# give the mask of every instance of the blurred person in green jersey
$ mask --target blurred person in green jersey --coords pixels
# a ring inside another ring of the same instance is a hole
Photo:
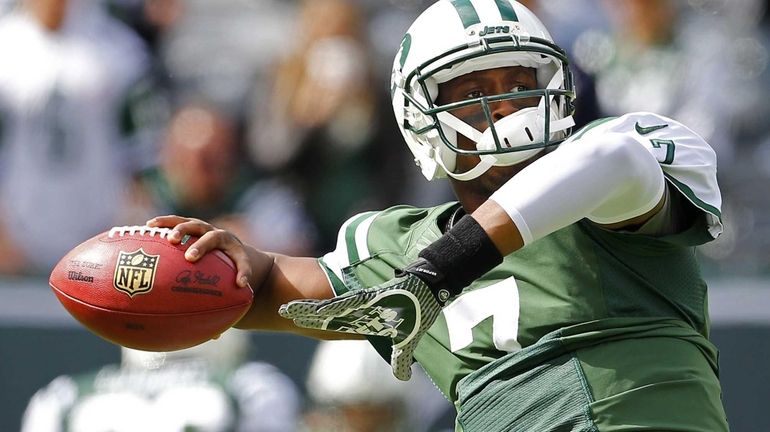
[[[254,306],[238,324],[240,328],[285,331],[321,338],[367,338],[390,364],[395,377],[408,381],[415,360],[457,409],[457,431],[613,431],[656,430],[723,431],[729,429],[721,400],[717,348],[710,342],[706,288],[693,248],[716,238],[722,231],[715,153],[703,139],[680,122],[651,112],[635,112],[595,121],[574,132],[572,115],[576,94],[567,58],[535,15],[514,0],[441,0],[428,7],[407,30],[394,61],[391,90],[395,118],[420,170],[428,180],[448,178],[459,201],[428,208],[402,206],[358,214],[341,225],[336,249],[317,259],[269,254],[242,243],[234,234],[197,219],[166,215],[148,221],[149,226],[174,227],[169,241],[177,242],[186,234],[201,236],[186,254],[192,262],[213,249],[221,249],[237,262],[239,284],[255,288]]]
[[[121,222],[127,209],[128,193],[133,177],[153,154],[153,145],[158,129],[157,95],[151,91],[151,59],[143,42],[132,30],[108,15],[102,2],[87,0],[20,0],[14,9],[0,17],[0,156],[0,274],[46,274],[65,252],[81,241]]]
[[[240,120],[204,98],[191,96],[174,108],[159,145],[159,159],[156,166],[143,171],[133,197],[135,212],[145,216],[161,213],[177,213],[208,220],[234,233],[245,242],[276,252],[295,255],[305,254],[314,249],[315,229],[308,216],[301,194],[288,182],[280,178],[262,175],[250,165],[244,154]]]

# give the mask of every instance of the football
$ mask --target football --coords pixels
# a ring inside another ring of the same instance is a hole
[[[49,283],[53,291],[66,310],[85,327],[107,340],[122,346],[147,351],[171,351],[191,347],[217,337],[240,319],[250,307],[253,297],[252,289],[236,286],[236,266],[222,251],[209,252],[193,264],[184,258],[184,253],[195,237],[184,238],[180,244],[171,244],[167,238],[170,229],[135,226],[113,228],[78,245],[63,257],[51,272]]]

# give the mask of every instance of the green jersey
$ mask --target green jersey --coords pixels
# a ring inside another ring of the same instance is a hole
[[[601,424],[602,404],[622,393],[634,405],[646,396],[633,390],[668,380],[668,375],[660,375],[646,357],[636,351],[667,356],[665,369],[676,378],[679,367],[697,369],[695,386],[682,391],[699,393],[698,386],[717,384],[704,404],[719,405],[717,351],[709,341],[706,285],[699,271],[693,246],[711,240],[721,228],[713,152],[698,136],[671,120],[647,114],[629,115],[596,123],[575,134],[572,140],[589,139],[595,134],[609,132],[631,134],[657,156],[671,190],[690,201],[700,212],[697,221],[674,235],[652,236],[607,230],[585,219],[544,237],[505,257],[504,262],[470,285],[446,306],[413,355],[438,387],[458,408],[460,426],[468,430],[614,430]],[[337,249],[319,260],[336,294],[382,283],[393,278],[394,270],[413,263],[422,249],[440,237],[460,204],[450,203],[425,209],[401,206],[378,212],[363,213],[348,220],[340,230]],[[562,389],[554,394],[571,400],[555,409],[572,409],[570,424],[585,428],[561,429],[554,425],[537,423],[550,402],[549,389]],[[713,425],[725,424],[721,410],[702,430],[716,430]],[[514,417],[521,415],[509,425],[488,423],[489,418]],[[389,349],[390,340],[371,340],[380,351]],[[607,370],[617,371],[620,384],[606,384],[614,381],[603,374]],[[593,359],[615,359],[598,368]],[[505,415],[491,415],[503,403]],[[699,431],[687,418],[680,424]],[[667,124],[657,130],[638,126]],[[486,420],[476,418],[477,413],[485,413]],[[650,373],[638,373],[639,365]],[[570,408],[576,398],[581,402]]]

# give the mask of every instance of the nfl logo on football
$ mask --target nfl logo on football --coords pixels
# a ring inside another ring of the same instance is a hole
[[[114,287],[132,297],[135,295],[149,292],[152,289],[159,258],[159,255],[150,255],[146,253],[141,249],[133,252],[126,252],[120,251],[114,273]]]

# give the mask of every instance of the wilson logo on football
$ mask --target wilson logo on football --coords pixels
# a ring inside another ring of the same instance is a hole
[[[150,255],[146,253],[141,249],[133,252],[126,252],[120,251],[117,261],[116,268],[114,274],[114,287],[118,290],[126,293],[131,297],[137,294],[146,293],[152,289],[159,259],[159,255]]]

